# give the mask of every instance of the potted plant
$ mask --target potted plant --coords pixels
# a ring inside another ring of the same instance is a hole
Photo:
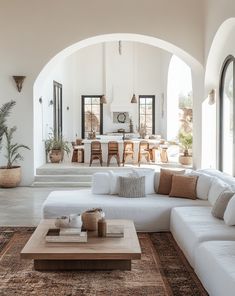
[[[188,153],[190,152],[188,151],[192,149],[193,139],[192,133],[188,133],[180,132],[179,135],[179,142],[181,147],[183,151],[183,154],[180,154],[179,158],[179,162],[183,165],[191,165],[192,163],[192,154]]]
[[[5,166],[0,167],[0,187],[9,188],[17,187],[16,186],[20,184],[21,178],[21,167],[13,164],[23,159],[22,155],[18,151],[22,149],[26,149],[30,150],[31,149],[27,146],[22,144],[14,143],[12,142],[13,138],[13,135],[16,130],[16,127],[10,128],[5,127],[7,128],[4,129],[4,133],[6,140],[5,147],[6,153],[5,157],[7,160],[7,165]]]
[[[11,110],[14,106],[16,103],[15,101],[11,101],[9,102],[8,102],[4,104],[3,105],[0,109],[0,150],[1,148],[1,144],[3,135],[5,131],[6,126],[5,125],[6,120],[7,116],[9,116]]]
[[[46,156],[48,160],[48,153],[49,155],[50,161],[53,163],[58,163],[62,161],[64,156],[64,152],[66,152],[68,155],[70,151],[69,144],[68,142],[63,140],[63,137],[57,137],[52,133],[49,134],[49,139],[46,140],[45,143]]]

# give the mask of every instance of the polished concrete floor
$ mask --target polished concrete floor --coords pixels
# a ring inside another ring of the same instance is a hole
[[[51,191],[58,190],[58,188],[44,188],[22,187],[11,189],[0,189],[0,226],[37,226],[42,216],[41,214],[41,210],[43,202]],[[59,188],[59,190],[71,190],[68,188]]]

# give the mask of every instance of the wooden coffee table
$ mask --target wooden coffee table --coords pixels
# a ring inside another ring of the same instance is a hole
[[[45,220],[42,220],[21,252],[21,259],[34,259],[34,268],[37,270],[72,270],[76,269],[83,270],[110,270],[114,269],[127,270],[131,270],[131,260],[141,258],[141,250],[135,228],[133,222],[129,220],[107,220],[107,225],[123,225],[124,229],[124,238],[98,238],[96,232],[88,232],[88,239],[87,243],[51,243],[45,241],[45,236],[49,228],[55,228],[54,223],[55,219],[49,219]]]

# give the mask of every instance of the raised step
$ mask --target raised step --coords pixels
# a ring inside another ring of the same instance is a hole
[[[91,187],[91,182],[33,182],[32,187],[64,187]]]
[[[38,175],[34,177],[34,182],[91,182],[92,178],[92,175]]]

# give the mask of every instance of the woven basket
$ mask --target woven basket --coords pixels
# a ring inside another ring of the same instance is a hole
[[[21,180],[21,167],[18,167],[16,166],[9,169],[4,167],[2,167],[0,169],[0,187],[6,188],[10,188],[17,187],[19,184]]]
[[[90,231],[94,231],[97,230],[98,220],[100,220],[102,217],[102,212],[93,210],[95,211],[91,212],[92,211],[85,212],[82,214],[82,218],[83,226],[86,230]]]

